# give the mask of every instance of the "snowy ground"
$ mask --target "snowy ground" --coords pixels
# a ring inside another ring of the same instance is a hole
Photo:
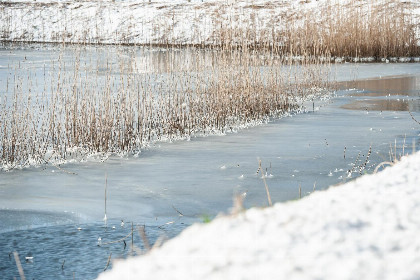
[[[285,24],[284,19],[309,9],[316,11],[331,0],[196,0],[118,0],[114,1],[106,0],[84,1],[49,0],[0,0],[0,39],[8,41],[54,42],[93,43],[168,44],[210,44],[220,42],[220,32],[227,26],[249,31],[259,36],[267,36],[283,28]],[[412,2],[416,14],[420,15],[420,4],[417,0],[403,2]],[[344,4],[353,0],[335,0]],[[236,34],[235,36],[243,37],[244,34]]]
[[[326,191],[316,192],[298,201],[277,204],[270,208],[262,209],[251,209],[239,215],[218,218],[209,224],[195,224],[175,238],[147,255],[116,262],[113,269],[100,275],[98,279],[102,280],[121,279],[420,279],[420,200],[420,153],[411,156],[403,158],[399,163],[377,174],[364,176],[357,180],[338,187],[331,187]]]

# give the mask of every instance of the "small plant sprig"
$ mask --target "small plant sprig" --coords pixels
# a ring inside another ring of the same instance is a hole
[[[266,180],[264,172],[262,168],[261,161],[262,160],[258,160],[258,162],[259,166],[256,174],[258,175],[260,172],[264,183],[264,184],[266,192],[268,203],[269,206],[272,206],[272,202],[271,197],[268,186]]]

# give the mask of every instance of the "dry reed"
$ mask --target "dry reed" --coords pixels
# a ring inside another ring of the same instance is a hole
[[[320,4],[315,8],[310,9],[303,4],[295,8],[286,3],[283,12],[278,11],[278,3],[267,2],[266,5],[233,5],[227,2],[214,3],[214,8],[209,9],[205,4],[196,5],[190,8],[200,13],[194,15],[178,12],[177,5],[146,23],[133,12],[124,10],[128,15],[112,35],[105,29],[106,24],[98,24],[98,20],[112,26],[111,17],[97,18],[95,26],[90,18],[85,18],[86,25],[81,28],[73,25],[71,4],[68,8],[52,2],[50,9],[57,9],[57,15],[64,20],[58,25],[45,19],[52,10],[46,9],[42,3],[24,3],[39,11],[40,26],[22,25],[17,31],[17,26],[22,22],[27,22],[31,20],[25,13],[19,14],[14,10],[20,4],[11,5],[7,2],[0,5],[3,11],[0,37],[3,41],[72,43],[83,44],[116,44],[158,46],[164,47],[173,46],[205,46],[211,48],[215,46],[247,47],[254,49],[269,49],[289,55],[310,56],[321,56],[329,53],[331,57],[348,58],[373,57],[378,59],[389,57],[408,57],[420,55],[418,17],[413,12],[419,5],[413,1],[372,0],[368,1],[351,0],[344,1],[331,0]],[[184,38],[179,36],[179,25],[191,24],[193,32]],[[109,3],[110,10],[128,9],[120,2],[118,7]],[[210,12],[207,22],[200,19],[200,15],[206,11]],[[55,26],[54,31],[44,30],[45,25]],[[185,17],[192,18],[189,22],[185,22]],[[136,7],[145,3],[134,3]],[[155,7],[158,9],[167,7]]]
[[[14,252],[13,253],[16,264],[21,280],[25,280],[26,278],[24,273],[23,268],[20,261],[19,255],[16,251]]]
[[[329,1],[324,5],[320,4],[319,8],[289,13],[277,18],[270,32],[263,28],[265,19],[255,19],[250,25],[248,17],[239,22],[221,24],[220,29],[216,31],[211,44],[222,45],[227,44],[239,46],[247,45],[251,49],[272,49],[287,55],[302,56],[322,56],[328,54],[333,58],[357,61],[362,57],[372,57],[378,59],[389,57],[408,57],[420,55],[420,39],[418,35],[420,31],[414,11],[414,4],[409,2],[399,2],[387,0],[377,0],[362,2],[354,0],[344,4],[337,1]]]
[[[355,58],[366,57],[374,57],[378,59],[387,57],[414,56],[420,55],[419,38],[417,38],[418,27],[413,11],[413,3],[382,0],[363,2],[355,0],[343,5],[336,1],[331,1],[316,14],[310,11],[296,16],[295,21],[301,21],[297,28],[293,26],[288,28],[285,33],[285,40],[287,51],[302,55],[306,54],[317,55],[321,53],[328,53],[333,57]]]
[[[43,164],[58,164],[73,159],[82,160],[94,156],[105,158],[112,154],[136,154],[151,143],[158,141],[170,141],[189,138],[193,136],[229,132],[279,116],[298,107],[297,102],[311,95],[319,94],[329,86],[328,74],[329,64],[312,57],[304,57],[297,62],[289,58],[275,55],[272,50],[255,51],[244,45],[241,49],[225,46],[221,49],[202,51],[193,48],[185,50],[171,49],[165,51],[159,62],[160,68],[156,70],[149,69],[154,62],[141,61],[151,57],[136,55],[133,48],[119,48],[115,51],[98,55],[97,62],[85,54],[82,47],[64,48],[57,61],[52,61],[52,69],[44,70],[43,85],[34,86],[38,81],[36,75],[20,65],[10,71],[14,73],[0,107],[0,164],[6,169]],[[72,54],[76,57],[70,59],[62,57]]]
[[[257,174],[260,173],[261,173],[265,188],[268,202],[269,207],[270,206],[272,206],[272,202],[271,197],[268,186],[266,180],[264,172],[262,169],[261,160],[258,160],[259,168],[258,166]]]

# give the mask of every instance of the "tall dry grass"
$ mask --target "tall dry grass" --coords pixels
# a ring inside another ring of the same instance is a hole
[[[291,10],[271,20],[271,26],[267,26],[267,18],[256,17],[257,11],[248,18],[234,17],[229,20],[221,21],[216,25],[221,27],[216,29],[210,41],[209,45],[234,45],[238,47],[245,45],[254,49],[273,49],[277,53],[281,53],[285,55],[314,56],[320,56],[328,54],[332,57],[345,57],[349,58],[374,57],[378,59],[386,57],[405,57],[420,56],[420,29],[418,16],[414,14],[415,3],[407,1],[376,0],[366,1],[353,0],[344,4],[339,1],[332,0],[318,6],[318,8],[308,9]]]
[[[6,169],[37,164],[59,163],[72,159],[83,159],[91,155],[124,154],[137,153],[154,141],[170,141],[205,134],[223,133],[261,122],[271,117],[276,117],[298,107],[297,101],[328,87],[328,65],[318,60],[309,57],[296,61],[273,55],[272,51],[256,51],[244,47],[240,49],[226,48],[201,51],[193,48],[184,50],[172,49],[163,51],[157,56],[136,55],[133,48],[116,48],[117,51],[104,52],[93,58],[78,47],[72,49],[74,57],[59,56],[58,60],[51,62],[51,69],[44,71],[43,84],[35,86],[40,80],[22,64],[11,70],[10,85],[0,105],[0,164]],[[157,62],[159,67],[152,69]]]
[[[346,5],[342,5],[338,3],[328,5],[321,10],[321,16],[318,20],[317,15],[309,12],[303,15],[304,23],[296,30],[292,29],[287,31],[287,37],[293,47],[297,49],[298,54],[307,52],[314,53],[318,50],[329,53],[333,56],[346,57],[383,57],[416,56],[420,55],[419,38],[415,37],[419,28],[412,13],[412,3],[406,2],[376,0],[365,2],[355,0]]]
[[[245,46],[255,49],[274,49],[275,53],[282,53],[286,55],[320,55],[329,54],[334,57],[376,57],[376,58],[409,56],[420,56],[420,43],[419,16],[414,14],[414,10],[420,8],[419,4],[414,1],[372,0],[366,1],[356,0],[340,1],[336,0],[322,1],[303,1],[299,4],[274,2],[256,3],[252,1],[243,1],[233,4],[229,2],[191,4],[185,3],[185,7],[167,5],[140,3],[129,4],[135,8],[148,9],[152,12],[158,11],[155,18],[143,19],[124,4],[109,3],[91,7],[100,11],[105,7],[112,14],[121,11],[128,16],[114,28],[110,14],[106,14],[93,20],[80,10],[87,10],[85,4],[64,6],[59,3],[0,3],[2,24],[0,24],[0,40],[7,40],[27,42],[40,41],[75,43],[80,44],[114,44],[162,46],[191,46],[202,47],[227,46],[239,48]],[[26,9],[29,4],[35,12],[19,13],[19,9]],[[83,17],[81,26],[74,26],[77,19],[76,15]],[[62,19],[58,22],[50,22],[55,16]],[[116,30],[111,35],[107,28],[111,27]],[[312,8],[305,2],[318,3]],[[53,32],[49,29],[54,25]]]
[[[207,49],[201,51],[189,45],[183,49],[169,48],[170,40],[163,37],[161,42],[169,47],[158,56],[138,56],[129,48],[116,46],[117,52],[105,52],[96,58],[86,57],[82,47],[75,47],[70,51],[74,57],[69,59],[64,58],[66,46],[57,61],[52,61],[52,69],[44,70],[42,79],[22,65],[8,70],[14,73],[7,80],[7,88],[0,105],[0,162],[6,169],[35,164],[55,163],[97,155],[137,153],[154,141],[170,141],[204,134],[223,133],[263,121],[270,117],[276,117],[296,107],[296,99],[306,98],[317,90],[328,87],[328,63],[332,57],[356,57],[368,56],[381,57],[420,55],[417,34],[419,28],[410,12],[410,4],[383,0],[376,0],[366,3],[354,0],[345,5],[330,1],[317,12],[309,11],[285,15],[274,23],[270,32],[260,28],[259,18],[253,18],[245,24],[232,20],[215,31],[209,45],[201,44]],[[158,69],[152,70],[155,64],[159,65]],[[35,87],[41,81],[43,85]]]

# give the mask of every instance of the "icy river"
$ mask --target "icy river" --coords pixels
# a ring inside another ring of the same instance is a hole
[[[333,73],[340,84],[333,98],[308,104],[305,112],[225,135],[193,138],[189,141],[157,144],[141,152],[138,157],[111,157],[104,162],[88,161],[63,165],[61,169],[51,165],[0,172],[0,278],[9,280],[19,276],[13,252],[18,252],[26,279],[93,279],[105,269],[110,255],[112,260],[139,253],[146,246],[137,229],[143,226],[151,244],[161,237],[171,238],[193,223],[206,221],[221,213],[228,213],[235,194],[246,195],[245,208],[267,206],[267,196],[260,173],[256,174],[260,159],[273,202],[284,202],[308,195],[315,189],[319,190],[345,182],[366,173],[372,173],[377,165],[389,159],[391,153],[409,153],[420,148],[420,125],[412,119],[420,120],[420,64],[370,63],[366,64],[333,64]],[[4,88],[10,64],[25,60],[48,61],[57,54],[55,50],[13,49],[2,48],[0,52],[0,85]],[[107,223],[104,222],[105,186],[107,187]],[[126,237],[125,242],[115,242]]]

